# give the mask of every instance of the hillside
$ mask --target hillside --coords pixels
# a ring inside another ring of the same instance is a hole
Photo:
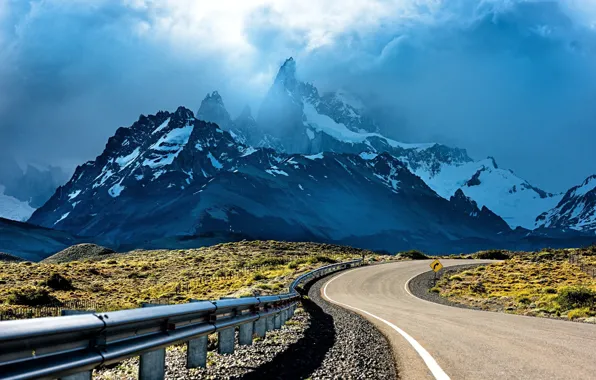
[[[524,315],[590,321],[596,323],[596,245],[588,248],[576,249],[546,249],[534,252],[485,252],[477,258],[507,258],[504,261],[471,269],[462,270],[444,275],[433,290],[453,302],[482,309]]]
[[[39,261],[69,246],[80,242],[80,239],[66,232],[41,227],[26,223],[0,218],[0,251],[17,256],[24,259],[32,261]]]
[[[3,310],[21,306],[38,306],[77,302],[92,304],[100,310],[109,310],[139,307],[141,302],[156,300],[160,302],[178,303],[187,302],[191,299],[211,299],[231,295],[235,296],[283,292],[296,276],[313,268],[333,262],[359,258],[364,254],[369,259],[375,260],[390,259],[390,257],[348,247],[309,243],[290,243],[270,241],[255,241],[222,244],[198,249],[181,250],[133,251],[128,253],[106,255],[98,259],[91,259],[61,263],[12,263],[0,262],[0,299],[4,300]]]

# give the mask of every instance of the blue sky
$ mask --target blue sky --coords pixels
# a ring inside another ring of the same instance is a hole
[[[218,89],[233,115],[248,103],[256,110],[279,65],[289,56],[297,58],[299,75],[323,89],[343,88],[360,96],[378,115],[392,137],[409,142],[435,141],[465,148],[475,158],[494,156],[499,164],[549,191],[562,191],[596,172],[596,61],[596,0],[545,1],[499,0],[309,0],[297,1],[275,0],[119,0],[0,0],[0,150],[8,151],[21,160],[62,165],[70,168],[97,155],[118,126],[129,125],[141,114],[174,109],[180,104],[195,110],[206,93]]]

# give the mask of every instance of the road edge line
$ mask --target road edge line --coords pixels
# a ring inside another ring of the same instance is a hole
[[[411,336],[401,329],[392,323],[369,312],[334,300],[327,295],[327,286],[332,283],[336,279],[344,275],[349,273],[352,271],[348,271],[337,276],[326,282],[323,288],[323,292],[324,298],[333,303],[340,306],[363,313],[384,323],[401,335],[416,351],[433,375],[438,380],[450,380],[450,378],[439,365],[429,352]]]

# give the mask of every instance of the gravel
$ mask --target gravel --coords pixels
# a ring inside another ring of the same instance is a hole
[[[306,289],[309,296],[302,301],[302,308],[297,309],[294,318],[279,330],[269,331],[264,339],[255,341],[252,346],[237,346],[233,355],[220,355],[213,351],[208,352],[208,367],[188,370],[185,368],[186,358],[186,347],[182,345],[168,348],[166,352],[166,379],[344,379],[396,379],[397,375],[395,363],[390,346],[385,337],[368,321],[356,314],[324,301],[320,295],[320,287],[327,280],[323,279]],[[94,372],[93,377],[99,379],[136,379],[138,370],[138,358],[131,358],[114,367]],[[213,350],[216,345],[212,342]]]
[[[256,338],[251,346],[239,346],[236,342],[234,355],[222,355],[215,353],[216,342],[215,335],[210,337],[210,351],[208,351],[208,368],[186,369],[186,345],[169,347],[166,351],[166,379],[238,379],[249,373],[253,372],[266,363],[271,361],[286,350],[293,344],[304,337],[304,332],[310,325],[311,316],[299,307],[295,313],[294,317],[279,330],[274,330],[267,333],[264,339]],[[139,357],[135,357],[126,360],[112,368],[95,371],[93,375],[93,379],[137,379]]]
[[[456,307],[478,310],[483,310],[480,308],[453,302],[441,296],[437,293],[428,291],[434,286],[434,273],[430,271],[419,275],[410,280],[409,284],[409,288],[412,294],[419,298],[436,303]],[[481,265],[488,265],[486,264],[472,264],[468,265],[460,265],[444,268],[437,274],[437,281],[444,276],[449,276],[462,271],[475,268]]]
[[[331,317],[334,328],[329,330],[326,338],[330,340],[331,345],[322,359],[321,365],[313,372],[312,379],[397,379],[397,370],[391,347],[386,338],[368,321],[359,315],[323,300],[320,294],[320,289],[327,279],[323,279],[315,283],[310,289],[308,294],[310,299],[320,307],[322,311]]]

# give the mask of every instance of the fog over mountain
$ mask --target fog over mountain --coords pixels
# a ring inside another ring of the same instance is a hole
[[[403,142],[437,142],[466,149],[476,160],[491,155],[504,167],[550,192],[563,192],[595,173],[596,109],[596,30],[596,5],[590,1],[502,0],[300,1],[279,0],[198,2],[191,0],[171,2],[145,0],[33,1],[7,0],[0,3],[0,149],[21,162],[58,165],[69,169],[98,155],[117,128],[158,109],[173,111],[182,104],[196,111],[206,94],[218,89],[235,120],[247,104],[257,111],[281,63],[291,55],[299,62],[297,74],[301,80],[314,83],[321,90],[341,88],[359,99],[379,124],[381,133]]]

